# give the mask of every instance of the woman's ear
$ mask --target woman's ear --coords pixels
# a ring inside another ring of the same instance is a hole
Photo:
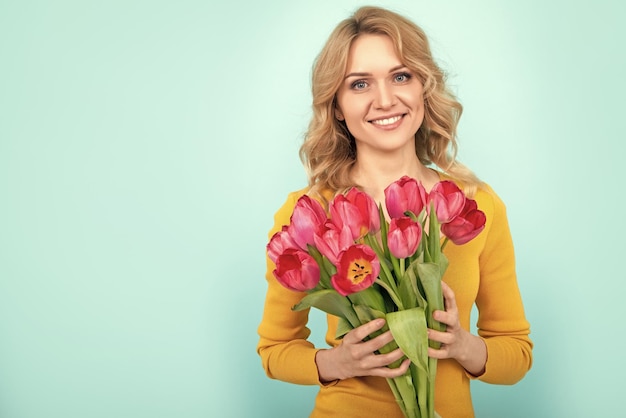
[[[335,108],[335,118],[340,121],[344,121],[345,119],[341,111],[336,107]]]

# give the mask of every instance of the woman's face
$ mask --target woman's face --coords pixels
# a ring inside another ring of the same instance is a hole
[[[364,152],[390,152],[407,149],[415,153],[414,135],[421,126],[424,116],[423,85],[414,73],[404,66],[396,54],[392,41],[388,36],[365,34],[354,40],[350,48],[345,78],[337,93],[337,102],[336,117],[340,120],[344,120],[350,132],[355,137],[357,153]]]

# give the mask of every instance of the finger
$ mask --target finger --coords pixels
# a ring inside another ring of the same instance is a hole
[[[385,323],[385,319],[376,319],[358,327],[351,331],[343,338],[346,343],[356,343],[360,342],[368,336],[374,332],[382,328]]]
[[[451,357],[449,351],[448,347],[444,345],[440,349],[428,348],[428,356],[432,358],[439,359],[446,359]]]
[[[442,332],[430,329],[428,329],[428,339],[437,342],[444,344],[449,344],[447,345],[453,344],[455,339],[454,334],[453,334],[446,332]]]
[[[370,375],[375,376],[387,378],[393,378],[401,376],[406,373],[410,365],[410,361],[411,360],[407,359],[397,368],[382,367],[374,369],[371,371]]]
[[[457,306],[454,292],[450,287],[448,284],[443,281],[441,282],[442,286],[442,291],[444,298],[444,304],[447,312],[448,311],[453,310],[457,311]]]
[[[446,325],[449,329],[454,327],[457,322],[458,316],[456,312],[452,312],[442,311],[438,310],[433,312],[433,318],[437,321]]]
[[[369,352],[373,352],[381,349],[391,342],[393,341],[393,336],[390,331],[386,331],[378,336],[362,344],[363,349]]]
[[[374,368],[386,367],[401,359],[405,354],[398,348],[386,354],[379,354],[372,356],[372,364]]]
[[[371,353],[359,361],[359,368],[366,375],[370,375],[373,370],[389,366],[401,359],[404,355],[400,349],[398,349],[386,354],[375,354]]]

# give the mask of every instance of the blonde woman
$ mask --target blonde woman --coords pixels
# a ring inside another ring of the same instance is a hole
[[[429,331],[429,339],[442,343],[441,349],[429,349],[429,356],[439,359],[436,382],[435,409],[443,418],[474,417],[469,384],[471,378],[497,384],[514,384],[532,367],[532,345],[516,278],[513,248],[504,205],[494,192],[468,169],[456,161],[456,127],[463,108],[446,87],[444,74],[434,61],[424,32],[405,17],[381,8],[362,7],[335,28],[315,62],[312,81],[313,116],[300,153],[309,174],[309,187],[289,195],[285,204],[277,211],[270,237],[287,223],[297,200],[304,193],[325,203],[333,196],[355,186],[368,193],[378,202],[384,202],[384,188],[402,176],[409,176],[421,182],[427,191],[442,179],[452,180],[462,187],[467,195],[475,199],[487,218],[486,227],[477,238],[462,246],[448,245],[444,251],[451,264],[442,279],[446,310],[433,313],[434,318],[448,326],[445,332]],[[308,341],[307,312],[295,312],[290,309],[305,295],[282,287],[273,276],[274,264],[268,259],[267,276],[268,288],[257,348],[268,377],[298,384],[319,385],[320,389],[311,417],[403,417],[385,379],[402,375],[409,366],[407,359],[396,369],[386,367],[404,356],[400,349],[384,355],[375,352],[394,338],[388,331],[373,339],[365,338],[383,327],[385,321],[375,320],[351,331],[340,340],[335,340],[337,318],[329,315],[326,339],[330,348],[315,347]],[[470,312],[475,303],[478,309],[478,336],[470,333]]]

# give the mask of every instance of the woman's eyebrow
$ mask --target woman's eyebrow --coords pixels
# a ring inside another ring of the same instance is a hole
[[[346,75],[344,78],[345,79],[352,77],[365,77],[373,75],[371,73],[363,72],[354,72]],[[389,70],[389,73],[392,73],[400,69],[405,68],[406,68],[406,66],[402,64],[399,65],[394,67]]]
[[[364,77],[373,75],[371,73],[361,72],[354,72],[346,75],[344,78],[345,79],[352,77]]]

